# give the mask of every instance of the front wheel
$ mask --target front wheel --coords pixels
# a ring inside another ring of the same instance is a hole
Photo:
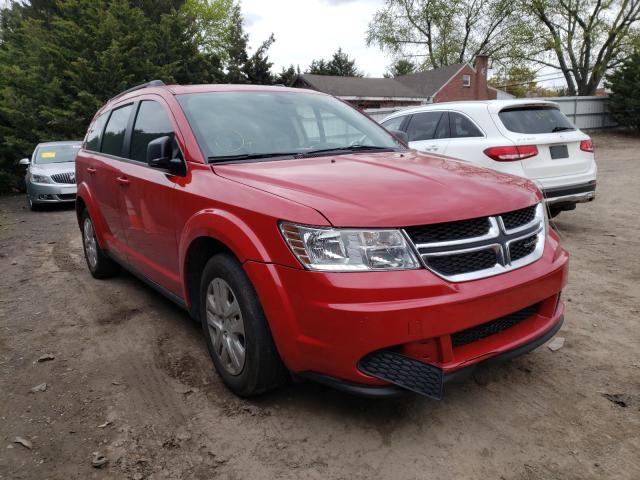
[[[113,276],[118,273],[119,265],[107,256],[98,243],[92,221],[86,208],[82,215],[82,225],[83,247],[86,261],[91,274],[94,278],[103,279]]]
[[[217,372],[227,387],[239,396],[250,396],[259,394],[277,387],[286,380],[286,369],[282,363],[276,348],[266,319],[254,288],[237,260],[230,254],[224,253],[215,255],[206,263],[201,280],[200,293],[200,315],[209,352]]]

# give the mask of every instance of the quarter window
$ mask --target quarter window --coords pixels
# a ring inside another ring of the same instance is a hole
[[[483,137],[483,133],[464,115],[454,112],[449,112],[451,138]]]
[[[118,156],[122,156],[125,133],[132,109],[132,105],[129,105],[113,110],[110,117],[104,132],[101,148],[101,152],[112,155]]]
[[[158,102],[152,101],[141,101],[139,109],[132,134],[131,145],[130,158],[137,161],[146,162],[146,157],[147,147],[150,142],[160,137],[168,136],[173,140],[174,136],[174,132],[172,124],[164,108]]]
[[[406,117],[404,116],[399,116],[386,121],[382,123],[383,126],[389,130],[399,131],[401,130],[401,126],[403,122]]]
[[[105,123],[109,115],[102,114],[95,120],[88,131],[85,145],[84,149],[92,151],[99,151],[100,143],[101,138]]]
[[[433,139],[440,120],[442,116],[442,112],[425,112],[423,113],[414,114],[411,119],[407,132],[409,141],[414,141],[429,140]]]

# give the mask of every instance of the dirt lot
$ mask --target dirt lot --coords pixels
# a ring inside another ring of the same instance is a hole
[[[595,202],[560,216],[556,224],[572,257],[570,283],[565,293],[568,308],[565,324],[559,335],[566,338],[565,346],[554,353],[545,346],[506,365],[486,370],[468,382],[448,387],[441,403],[416,396],[384,401],[358,399],[311,384],[289,386],[260,399],[245,402],[226,391],[213,371],[201,333],[184,312],[128,274],[105,282],[92,279],[85,265],[73,209],[31,213],[23,196],[0,199],[0,479],[152,478],[157,479],[379,478],[550,479],[640,479],[640,197],[640,141],[612,133],[596,136],[600,169],[599,195]],[[99,470],[90,466],[94,450],[106,455],[109,464]],[[11,441],[18,435],[33,443],[31,450]],[[46,391],[31,393],[31,388],[46,381]],[[37,362],[46,353],[56,358]]]

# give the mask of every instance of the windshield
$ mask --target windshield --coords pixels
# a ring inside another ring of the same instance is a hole
[[[349,106],[332,97],[301,92],[275,92],[258,91],[254,92],[218,92],[178,95],[178,99],[187,117],[191,127],[205,156],[211,161],[225,161],[237,159],[329,153],[342,150],[391,150],[402,148],[402,144],[376,123]]]
[[[547,106],[524,106],[522,107],[510,108],[499,111],[499,118],[507,129],[513,132],[533,134],[546,133],[553,133],[562,131],[575,130],[575,128],[563,113],[558,108]]]
[[[52,145],[46,145],[38,147],[34,154],[33,163],[36,164],[45,164],[69,162],[74,162],[80,147],[80,143],[76,144]]]

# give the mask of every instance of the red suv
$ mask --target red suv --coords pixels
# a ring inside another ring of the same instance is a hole
[[[253,395],[272,389],[292,376],[309,378],[346,391],[371,396],[391,395],[409,390],[440,399],[444,383],[472,370],[481,362],[512,357],[535,348],[555,334],[562,324],[564,307],[559,295],[567,279],[568,256],[548,222],[541,194],[531,181],[408,149],[400,139],[346,103],[319,92],[276,87],[222,85],[180,86],[153,81],[112,98],[94,117],[76,161],[77,211],[88,267],[95,278],[106,278],[124,267],[189,311],[201,323],[215,368],[226,385],[238,395]]]

